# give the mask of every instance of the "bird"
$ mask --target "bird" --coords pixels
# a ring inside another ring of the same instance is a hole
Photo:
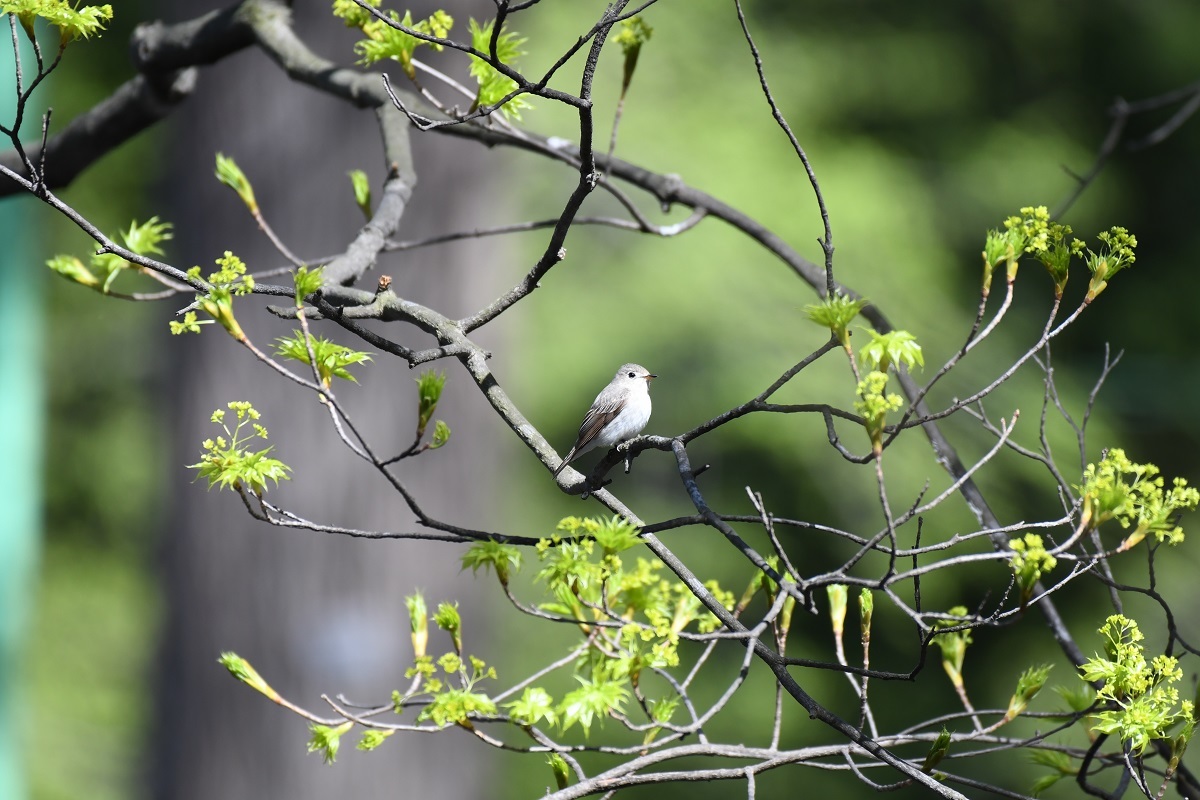
[[[611,447],[632,438],[641,432],[650,418],[652,405],[649,390],[649,382],[657,376],[638,364],[629,363],[621,366],[610,383],[598,394],[580,426],[577,439],[553,474],[555,478],[569,463],[597,446]]]

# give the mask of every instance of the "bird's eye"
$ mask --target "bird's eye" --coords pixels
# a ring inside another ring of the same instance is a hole
[[[628,375],[629,378],[634,378],[636,377],[636,373],[632,372],[629,372]]]

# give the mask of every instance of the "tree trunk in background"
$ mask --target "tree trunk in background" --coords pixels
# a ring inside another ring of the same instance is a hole
[[[174,800],[396,796],[430,798],[484,796],[488,765],[482,748],[468,760],[458,756],[464,733],[392,738],[376,753],[359,753],[346,738],[335,768],[305,753],[306,723],[235,681],[215,661],[223,650],[237,651],[286,697],[322,714],[321,692],[363,703],[386,701],[412,660],[404,595],[421,588],[433,609],[442,598],[470,603],[477,586],[459,574],[461,547],[400,541],[365,541],[277,528],[252,520],[233,493],[206,492],[183,466],[198,460],[200,441],[216,433],[209,414],[232,400],[249,400],[261,411],[278,456],[296,471],[271,497],[315,520],[370,529],[415,530],[412,516],[391,488],[340,443],[317,399],[264,367],[214,325],[201,336],[172,340],[177,366],[169,412],[174,422],[174,506],[163,541],[166,601],[153,795]],[[292,83],[256,49],[203,71],[198,92],[171,121],[174,151],[164,187],[169,218],[179,223],[173,250],[182,266],[200,264],[206,273],[225,249],[234,251],[254,270],[283,264],[233,194],[212,177],[215,151],[234,157],[252,181],[267,220],[301,258],[318,258],[343,248],[364,221],[352,197],[347,170],[365,168],[378,188],[385,170],[374,115]],[[454,430],[451,445],[403,464],[401,475],[430,514],[469,524],[484,524],[490,504],[487,478],[496,466],[499,431],[482,398],[456,363],[444,363],[450,378],[438,413]],[[413,236],[478,226],[487,191],[476,171],[488,158],[477,146],[442,136],[413,134],[420,179],[402,230]],[[383,257],[363,286],[371,289],[379,275],[392,275],[396,293],[453,313],[464,312],[495,290],[497,277],[480,278],[482,266],[496,259],[494,242]],[[334,390],[381,452],[398,452],[410,443],[415,428],[415,372],[391,356],[376,353],[374,362],[356,370],[360,386],[342,382]],[[349,35],[321,2],[297,8],[297,28],[315,50],[344,64],[352,59]],[[264,350],[296,326],[269,315],[249,299],[238,316],[250,337]],[[176,0],[169,21],[198,16],[209,6]],[[392,324],[385,334],[412,344],[429,343]],[[317,333],[346,342],[336,325],[316,322]]]

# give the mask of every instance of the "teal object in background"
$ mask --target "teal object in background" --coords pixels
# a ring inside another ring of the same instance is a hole
[[[5,386],[0,393],[0,448],[7,456],[0,460],[0,484],[6,488],[0,507],[0,797],[17,800],[28,796],[23,753],[23,718],[29,711],[23,705],[21,666],[32,610],[40,548],[41,516],[41,443],[43,395],[41,274],[31,266],[29,198],[16,197],[0,201],[0,279],[11,301],[0,316],[0,340],[8,342]],[[16,89],[11,80],[0,80],[0,109],[5,109],[10,124]],[[0,47],[0,75],[13,76],[11,47]]]

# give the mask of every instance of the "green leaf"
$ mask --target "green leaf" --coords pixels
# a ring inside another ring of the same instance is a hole
[[[867,303],[866,298],[852,299],[846,295],[836,294],[819,303],[805,306],[804,311],[810,320],[829,329],[848,352],[850,348],[848,326]]]
[[[587,734],[594,720],[598,717],[604,717],[615,711],[620,712],[629,695],[629,690],[621,684],[614,681],[604,681],[594,682],[581,676],[575,676],[582,686],[564,696],[558,710],[564,732],[578,722]]]
[[[469,728],[473,727],[469,719],[472,715],[479,716],[493,716],[498,712],[495,704],[487,695],[463,689],[452,688],[435,695],[418,717],[418,721],[430,721],[439,726],[454,724]]]
[[[1115,226],[1108,231],[1097,234],[1102,244],[1098,253],[1088,249],[1085,261],[1092,275],[1085,301],[1089,303],[1105,289],[1108,281],[1123,269],[1133,264],[1135,260],[1134,250],[1137,245],[1137,239],[1123,227]]]
[[[886,373],[889,368],[903,363],[910,371],[916,366],[924,366],[923,352],[912,333],[901,330],[895,330],[882,334],[870,329],[866,329],[872,341],[862,348],[860,355],[862,362],[877,371]]]
[[[368,221],[372,218],[371,190],[368,176],[363,170],[353,170],[348,173],[351,180],[356,203]]]
[[[650,39],[654,30],[638,15],[623,21],[619,30],[611,39],[622,48],[624,56],[622,86],[622,97],[626,93],[634,74],[642,46]]]
[[[434,619],[439,628],[450,634],[453,641],[456,652],[461,654],[462,650],[461,625],[461,617],[457,609],[457,604],[442,602],[438,607]]]
[[[993,270],[1002,263],[1006,264],[1007,280],[1011,285],[1017,274],[1020,258],[1029,252],[1048,266],[1053,278],[1060,267],[1060,258],[1055,248],[1064,242],[1070,228],[1049,222],[1049,210],[1044,206],[1020,208],[1020,215],[1006,218],[1003,231],[991,230],[987,232],[983,254],[984,269],[983,286],[984,298],[989,294]],[[1073,244],[1067,245],[1068,257],[1073,248]],[[1065,274],[1061,280],[1065,286]]]
[[[549,724],[554,725],[557,720],[553,699],[547,691],[539,687],[526,687],[519,699],[505,704],[515,722],[522,725],[529,726],[535,725],[543,719]]]
[[[831,625],[834,635],[839,638],[842,636],[847,608],[848,588],[845,584],[831,584],[826,587],[827,594],[830,604],[830,611]]]
[[[396,731],[389,729],[370,729],[363,732],[362,736],[356,747],[359,751],[372,751],[378,747]]]
[[[1070,264],[1073,258],[1083,252],[1085,245],[1080,239],[1070,238],[1072,231],[1070,226],[1050,222],[1048,230],[1048,247],[1043,251],[1035,254],[1036,258],[1045,266],[1055,285],[1056,298],[1061,298],[1069,276]]]
[[[613,554],[621,552],[642,544],[639,527],[619,515],[616,515],[605,521],[592,532],[592,536],[601,547],[604,554]]]
[[[79,259],[73,256],[60,254],[53,257],[46,262],[46,266],[63,277],[92,289],[100,290],[101,282]]]
[[[134,266],[119,255],[107,252],[91,255],[89,269],[78,258],[68,255],[58,255],[46,262],[47,266],[67,279],[101,292],[108,293],[119,273]],[[156,216],[141,224],[133,221],[128,231],[119,232],[127,248],[140,255],[163,255],[158,244],[172,238],[170,223],[160,222]]]
[[[886,424],[886,417],[889,412],[899,409],[903,404],[903,400],[899,395],[885,392],[888,378],[883,371],[871,371],[859,382],[856,390],[858,398],[854,403],[854,408],[864,419],[864,426],[871,441],[873,450],[877,456],[882,452],[882,439]]]
[[[332,10],[335,17],[343,19],[346,27],[361,28],[375,18],[371,13],[352,0],[334,0]],[[380,6],[381,0],[365,0],[366,4],[376,9]]]
[[[442,420],[435,421],[435,429],[429,447],[430,450],[437,449],[443,446],[449,441],[451,433],[449,426]]]
[[[109,292],[115,280],[120,273],[131,266],[130,262],[114,253],[100,253],[92,256],[90,260],[91,266],[99,275],[103,276],[103,284],[101,291],[105,293]]]
[[[941,651],[943,667],[955,686],[959,688],[962,684],[962,671],[967,647],[973,642],[970,628],[963,630],[935,634],[932,638],[932,643],[937,645]],[[936,621],[935,628],[956,627],[969,621],[966,608],[961,605],[949,609],[948,614],[951,618]]]
[[[1200,502],[1200,493],[1182,478],[1175,478],[1170,489],[1165,489],[1165,482],[1157,465],[1133,463],[1121,448],[1111,448],[1098,464],[1090,464],[1085,468],[1082,485],[1076,487],[1081,493],[1082,513],[1081,524],[1095,528],[1114,518],[1123,528],[1135,528],[1121,544],[1119,550],[1127,550],[1152,533],[1158,541],[1174,545],[1184,541],[1184,531],[1177,523],[1178,515],[1185,510],[1194,510]]]
[[[1022,607],[1031,598],[1036,584],[1042,577],[1056,566],[1057,560],[1047,552],[1039,535],[1028,533],[1024,537],[1011,540],[1009,546],[1014,553],[1009,563],[1020,591],[1020,600]]]
[[[140,226],[136,221],[132,221],[129,229],[121,234],[127,248],[139,255],[164,255],[164,251],[158,246],[163,242],[173,238],[172,225],[168,222],[161,222],[157,216],[153,216]]]
[[[405,598],[406,607],[409,613],[412,642],[416,659],[423,658],[426,654],[428,635],[428,616],[427,607],[423,596],[419,591]]]
[[[417,436],[422,436],[437,407],[446,381],[446,373],[428,369],[423,372],[415,379],[418,384],[419,402]]]
[[[560,587],[582,595],[592,590],[602,578],[599,566],[590,562],[589,557],[595,546],[594,542],[590,540],[575,542],[563,542],[556,548],[543,554],[545,564],[536,576],[536,580],[543,580],[553,589]],[[561,595],[559,599],[567,599]]]
[[[188,310],[185,314],[182,322],[169,321],[169,327],[172,335],[178,335],[186,333],[200,333],[200,324],[212,324],[212,320],[198,321],[196,313]]]
[[[323,266],[310,269],[305,266],[301,266],[293,273],[293,278],[295,290],[295,298],[297,307],[301,306],[305,298],[321,289],[323,285]]]
[[[232,158],[227,157],[221,153],[217,153],[215,174],[219,181],[236,192],[253,215],[258,216],[259,210],[252,186],[241,169]]]
[[[1044,664],[1039,666],[1027,668],[1020,677],[1015,691],[1011,698],[1004,719],[1007,723],[1025,711],[1030,701],[1038,694],[1045,684],[1053,665]]]
[[[518,88],[516,82],[479,57],[473,56],[468,70],[476,80],[478,89],[472,109],[494,106]],[[515,69],[517,59],[525,53],[520,47],[526,40],[507,30],[502,30],[497,40],[496,49],[497,61]],[[490,53],[494,19],[482,26],[472,18],[469,22],[473,48],[484,53]],[[531,107],[523,95],[516,95],[497,109],[503,116],[521,120],[520,111]]]
[[[1065,776],[1055,773],[1044,775],[1035,780],[1031,788],[1031,794],[1035,797],[1037,797],[1048,788],[1055,784]]]
[[[346,23],[347,28],[361,28],[374,18],[370,12],[352,0],[334,0],[334,16]],[[374,8],[378,8],[380,0],[365,0],[366,4]]]
[[[1069,755],[1060,751],[1044,749],[1035,749],[1029,752],[1030,760],[1034,763],[1057,770],[1062,775],[1074,775],[1075,771]]]
[[[860,615],[860,629],[863,642],[869,641],[872,622],[874,605],[873,600],[873,592],[868,588],[862,587],[858,598]]]
[[[650,706],[650,716],[655,722],[669,723],[680,703],[680,698],[676,696],[666,696],[653,701]],[[662,729],[661,727],[655,727],[645,732],[643,739],[643,745],[650,745]]]
[[[112,6],[108,4],[92,6],[73,7],[68,0],[4,0],[0,5],[0,13],[15,15],[31,39],[33,38],[33,20],[40,17],[59,29],[61,45],[65,45],[71,41],[88,38],[104,29],[105,25],[113,16]]]
[[[351,729],[355,723],[348,721],[336,727],[331,727],[314,723],[309,724],[311,736],[308,746],[308,753],[320,751],[326,764],[334,764],[340,745],[340,737]]]
[[[233,652],[223,652],[218,660],[235,678],[276,702],[280,701],[280,696],[257,672],[250,663]]]
[[[558,789],[566,789],[570,784],[570,773],[568,765],[564,758],[558,753],[550,752],[547,757],[547,763],[552,769]]]
[[[923,763],[922,771],[928,773],[932,771],[944,758],[947,754],[951,740],[950,732],[943,725],[943,727],[932,745]]]
[[[267,439],[267,430],[255,422],[260,417],[250,404],[245,402],[230,402],[227,407],[237,412],[237,426],[231,431],[215,413],[212,420],[222,427],[226,435],[203,441],[201,461],[188,467],[198,470],[197,479],[206,478],[210,489],[215,485],[222,489],[243,486],[260,496],[267,490],[267,480],[278,485],[279,481],[289,479],[290,467],[268,456],[272,449],[252,450],[245,445],[254,438]]]
[[[254,279],[246,273],[246,265],[235,255],[229,251],[225,251],[222,257],[216,260],[218,270],[208,276],[209,289],[204,295],[197,295],[196,302],[201,309],[219,323],[237,340],[245,342],[246,338],[233,312],[233,297],[249,294],[254,289]],[[188,270],[189,277],[199,278],[200,270],[199,266],[195,266]]]
[[[471,568],[473,573],[477,572],[479,568],[494,569],[502,585],[507,585],[511,572],[520,568],[522,557],[520,549],[514,546],[488,540],[471,545],[461,559],[462,568]]]
[[[281,337],[277,339],[276,353],[282,357],[302,362],[306,364],[310,363],[309,345],[316,361],[317,371],[323,385],[328,388],[335,377],[357,383],[357,379],[349,372],[348,367],[372,361],[370,354],[352,349],[311,333],[307,338],[301,330],[295,330],[291,338]]]
[[[439,53],[444,47],[440,44],[424,40],[396,28],[362,10],[354,19],[366,38],[355,44],[355,51],[360,57],[360,64],[368,66],[382,60],[394,60],[399,63],[408,77],[415,80],[417,74],[411,60],[416,47],[427,46]],[[393,11],[387,12],[390,20],[413,31],[437,38],[446,38],[453,24],[453,18],[444,11],[438,10],[427,19],[419,22],[414,21],[410,12],[406,11],[402,19]],[[351,16],[346,15],[347,24],[351,25]]]
[[[1054,691],[1062,698],[1071,712],[1082,713],[1090,707],[1095,700],[1095,693],[1092,687],[1082,681],[1077,689],[1065,686],[1053,686]]]
[[[1111,615],[1099,630],[1104,642],[1104,656],[1097,655],[1080,666],[1080,673],[1088,682],[1104,681],[1097,697],[1111,701],[1116,707],[1097,712],[1093,716],[1092,730],[1116,735],[1137,754],[1142,754],[1155,740],[1170,739],[1169,730],[1195,720],[1192,701],[1180,700],[1177,684],[1183,677],[1176,658],[1162,655],[1146,660],[1142,634],[1136,622],[1121,615]]]
[[[681,701],[679,696],[673,695],[659,698],[651,704],[650,713],[651,717],[657,722],[661,722],[665,723],[670,721],[677,709]]]

